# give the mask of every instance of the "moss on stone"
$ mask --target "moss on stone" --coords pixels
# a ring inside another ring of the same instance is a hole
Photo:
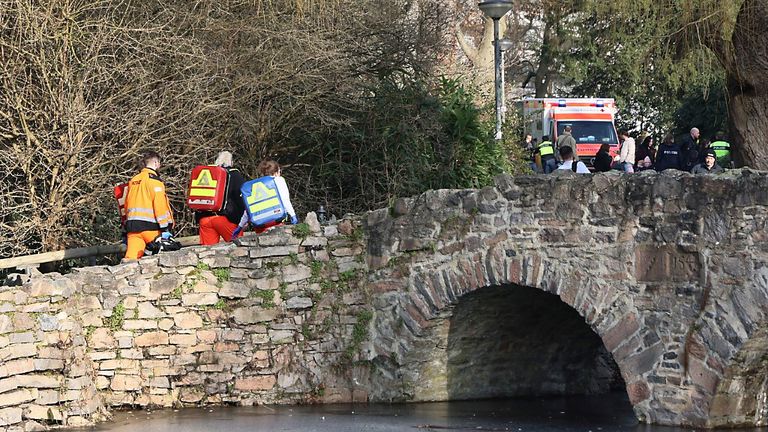
[[[107,323],[108,326],[111,330],[116,331],[122,329],[125,318],[125,308],[122,301],[113,308],[111,316],[108,318]]]
[[[310,235],[310,228],[308,224],[306,223],[299,223],[293,227],[292,232],[293,235],[298,238],[304,239]]]

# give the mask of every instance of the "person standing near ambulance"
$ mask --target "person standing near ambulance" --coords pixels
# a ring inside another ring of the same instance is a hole
[[[127,249],[124,259],[135,260],[143,256],[145,247],[158,238],[168,239],[172,238],[171,230],[174,222],[172,211],[165,191],[165,187],[157,173],[161,165],[161,158],[157,152],[149,151],[142,158],[143,169],[128,182],[128,190],[125,200],[125,210],[126,214],[125,229],[127,233]]]
[[[246,209],[241,198],[240,189],[246,180],[240,172],[233,165],[232,153],[223,150],[217,156],[214,165],[222,167],[227,170],[228,180],[226,201],[223,208],[219,212],[203,211],[195,211],[195,218],[199,225],[200,245],[212,245],[217,243],[222,239],[228,241],[233,238],[233,234]]]

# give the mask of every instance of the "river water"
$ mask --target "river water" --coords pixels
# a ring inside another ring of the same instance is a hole
[[[359,432],[431,431],[438,432],[471,431],[563,432],[593,432],[606,431],[656,432],[693,431],[688,429],[638,425],[625,394],[615,394],[601,396],[535,399],[522,399],[442,403],[294,406],[222,407],[194,408],[178,410],[142,410],[117,412],[112,422],[101,425],[90,431],[193,432]],[[766,428],[748,430],[766,432]]]

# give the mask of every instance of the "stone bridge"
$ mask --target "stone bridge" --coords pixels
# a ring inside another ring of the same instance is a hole
[[[768,280],[766,231],[768,183],[765,173],[744,170],[717,177],[664,173],[499,177],[496,186],[478,190],[441,190],[394,202],[393,207],[321,227],[310,213],[307,225],[279,228],[261,236],[246,236],[242,246],[197,247],[117,266],[82,268],[69,275],[39,275],[0,290],[0,425],[29,431],[47,425],[80,426],[104,419],[112,407],[274,403],[454,400],[529,395],[590,394],[625,389],[640,422],[701,427],[764,425],[768,423]]]

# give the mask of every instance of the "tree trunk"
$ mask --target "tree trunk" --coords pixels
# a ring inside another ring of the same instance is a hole
[[[463,32],[459,29],[457,32],[457,38],[461,47],[463,52],[472,63],[475,69],[474,82],[482,92],[487,92],[493,94],[495,80],[494,61],[494,53],[493,36],[494,32],[492,19],[486,17],[484,20],[484,30],[482,40],[478,43],[476,48],[472,47],[465,41]],[[502,18],[499,23],[500,29],[500,38],[503,38],[507,28],[506,18]]]
[[[545,23],[540,51],[539,63],[536,71],[536,75],[534,79],[535,97],[542,98],[550,96],[551,88],[551,74],[554,62],[557,61],[555,57],[557,41],[554,28],[557,24],[552,22],[552,20],[545,17]]]
[[[729,122],[736,160],[753,168],[768,171],[768,87],[765,83],[765,78],[768,74],[768,30],[768,0],[746,0],[739,13],[733,37],[733,46],[725,49],[720,57],[726,70],[729,100]]]

